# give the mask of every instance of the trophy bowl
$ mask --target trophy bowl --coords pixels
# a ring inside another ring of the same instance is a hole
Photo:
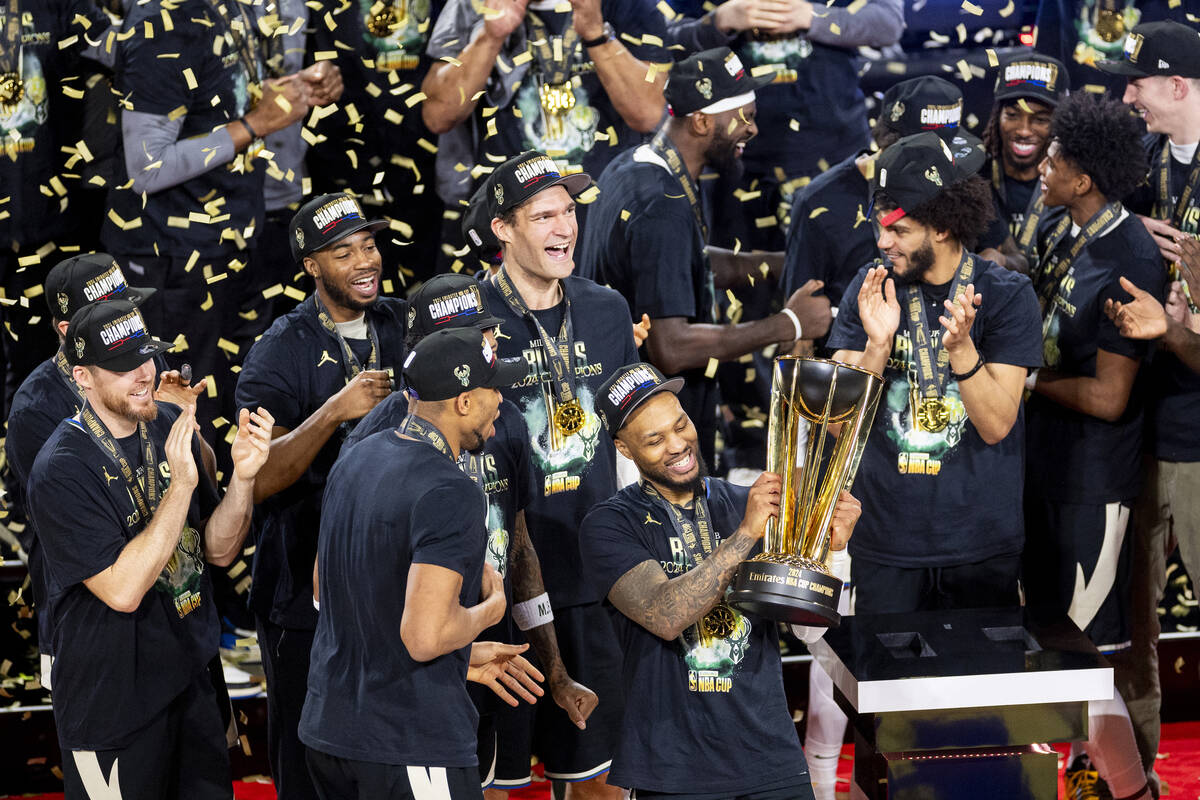
[[[761,553],[739,565],[727,601],[738,609],[782,622],[815,626],[836,626],[840,619],[837,609],[843,581],[831,574],[828,565],[831,520],[840,493],[852,485],[882,391],[883,377],[857,366],[826,359],[784,355],[774,361],[768,432],[767,471],[779,474],[783,482],[779,517],[768,520]]]

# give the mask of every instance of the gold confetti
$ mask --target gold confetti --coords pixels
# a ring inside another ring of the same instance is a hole
[[[419,92],[405,99],[405,103],[407,107],[411,108],[426,99],[426,95],[422,92]]]
[[[313,56],[314,61],[316,62],[328,60],[336,60],[338,56],[337,50],[326,50],[324,51],[316,51]]]
[[[182,73],[185,79],[186,84],[190,90],[194,90],[198,88],[198,84],[191,68],[185,68]]]
[[[710,379],[715,377],[719,366],[719,362],[716,358],[710,357],[708,360],[704,373],[705,377]]]
[[[814,219],[829,210],[827,207],[820,207],[813,210],[809,215],[809,219]]]
[[[631,212],[623,208],[620,212],[620,219],[623,221],[627,221],[631,216]]]
[[[1011,15],[1015,9],[1015,0],[1009,0],[1009,2],[1001,9],[999,13],[1001,17],[1007,17]]]
[[[961,8],[968,13],[977,16],[981,16],[983,13],[983,8],[967,0],[962,1]]]
[[[990,67],[995,67],[999,66],[999,59],[994,49],[988,48],[986,52],[988,63]]]

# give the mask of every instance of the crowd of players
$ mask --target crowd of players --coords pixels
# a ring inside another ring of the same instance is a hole
[[[29,519],[23,531],[69,797],[228,797],[231,718],[220,674],[212,574],[254,543],[251,605],[267,678],[269,759],[279,797],[500,797],[529,781],[531,753],[571,797],[830,798],[846,721],[815,666],[803,752],[783,695],[777,626],[722,602],[737,563],[753,553],[779,501],[779,479],[737,451],[721,364],[744,367],[753,386],[770,354],[823,354],[882,373],[887,382],[855,487],[836,507],[833,566],[859,614],[1024,604],[1035,616],[1070,617],[1117,666],[1114,700],[1091,704],[1089,738],[1072,753],[1067,785],[1076,796],[1157,797],[1157,613],[1169,547],[1200,575],[1199,443],[1189,416],[1200,404],[1200,320],[1189,289],[1200,262],[1200,33],[1176,21],[1142,23],[1100,69],[1126,83],[1123,97],[1071,90],[1067,66],[1048,55],[1019,51],[996,64],[994,102],[981,142],[964,128],[962,92],[936,76],[900,81],[883,96],[870,131],[851,48],[895,42],[903,23],[898,1],[815,8],[802,0],[732,0],[693,18],[641,2],[321,3],[156,0],[126,4],[119,22],[84,0],[5,0],[0,9],[0,122],[4,127],[3,269],[9,502]],[[776,310],[742,316],[733,289],[763,290]],[[113,82],[84,78],[83,57],[113,67]],[[82,101],[85,115],[64,123],[64,98]]]

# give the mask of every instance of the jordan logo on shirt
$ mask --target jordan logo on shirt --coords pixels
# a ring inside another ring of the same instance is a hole
[[[106,484],[114,481],[118,478],[109,474],[106,467],[102,467],[102,472],[103,476],[106,480]]]
[[[643,523],[643,524],[647,525],[652,524],[661,525],[661,523],[653,518],[649,511],[646,514],[646,518]]]
[[[331,363],[335,365],[340,363],[330,355],[327,350],[323,350],[321,359],[317,362],[317,369],[326,363]]]

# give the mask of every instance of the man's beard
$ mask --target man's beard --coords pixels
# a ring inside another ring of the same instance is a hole
[[[693,448],[693,454],[698,468],[695,477],[687,479],[681,479],[677,477],[664,467],[639,467],[644,475],[655,482],[670,487],[675,490],[684,491],[690,489],[693,495],[703,491],[704,485],[704,478],[708,475],[707,466],[698,448]]]
[[[331,302],[340,307],[354,311],[364,311],[374,305],[377,301],[379,297],[378,291],[372,300],[364,302],[353,297],[345,290],[340,286],[330,283],[323,283],[324,289]]]
[[[714,137],[705,152],[704,158],[705,164],[723,174],[728,175],[739,169],[741,163],[736,154],[736,148],[737,140],[728,137],[722,132],[718,132]]]
[[[903,274],[897,270],[892,269],[892,275],[898,285],[911,285],[921,282],[934,266],[935,258],[931,242],[927,236],[921,246],[916,250],[907,256],[908,268]]]
[[[100,398],[106,408],[112,413],[131,422],[150,422],[157,418],[158,411],[157,404],[153,402],[143,409],[134,409],[127,395],[102,390]]]

